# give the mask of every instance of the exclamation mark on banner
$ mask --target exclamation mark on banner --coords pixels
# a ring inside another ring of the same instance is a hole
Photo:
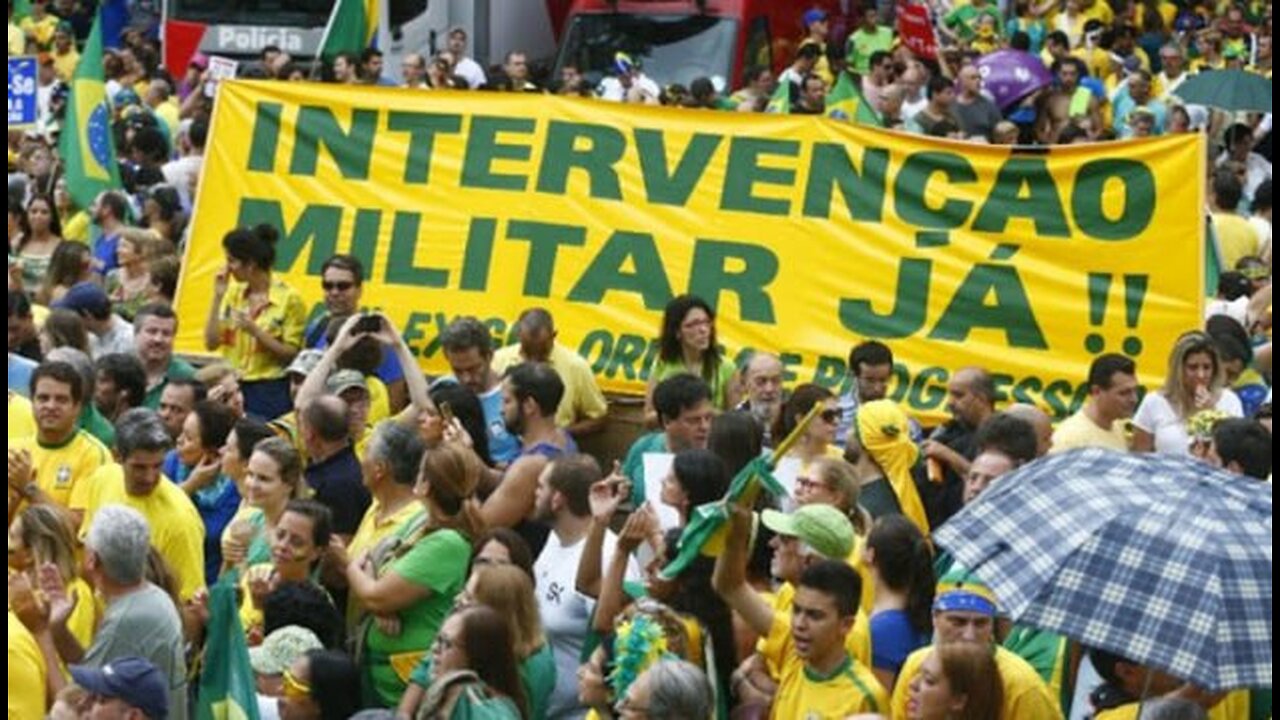
[[[1125,293],[1126,327],[1132,332],[1137,329],[1149,284],[1149,275],[1125,275]],[[1143,352],[1143,341],[1138,335],[1132,335],[1124,339],[1122,346],[1124,353],[1135,358]]]
[[[1089,273],[1088,281],[1090,326],[1100,331],[1106,316],[1106,311],[1113,275],[1101,273]],[[1106,342],[1104,335],[1100,332],[1095,331],[1086,336],[1084,345],[1086,350],[1092,354],[1100,354],[1105,350]]]

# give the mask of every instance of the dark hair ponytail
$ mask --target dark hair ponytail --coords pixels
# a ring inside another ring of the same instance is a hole
[[[900,515],[888,515],[877,521],[867,539],[867,548],[874,552],[874,565],[883,582],[893,591],[907,594],[907,613],[912,627],[920,633],[929,633],[932,627],[932,608],[936,587],[933,570],[933,554],[929,543],[914,523]]]
[[[276,245],[281,237],[278,229],[271,225],[263,223],[251,228],[239,228],[231,231],[223,238],[223,248],[230,257],[268,272],[273,269],[276,259]]]

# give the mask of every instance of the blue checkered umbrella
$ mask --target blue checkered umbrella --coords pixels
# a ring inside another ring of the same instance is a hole
[[[991,586],[1003,607],[1018,622],[1058,633],[1089,646],[1108,650],[1212,691],[1272,685],[1272,486],[1216,471],[1191,458],[1125,454],[1101,450],[1081,450],[1038,461],[1002,478],[936,533],[936,541]]]

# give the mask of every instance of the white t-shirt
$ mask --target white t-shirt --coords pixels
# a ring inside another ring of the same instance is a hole
[[[111,315],[111,328],[101,336],[90,333],[90,354],[95,361],[106,355],[113,354],[131,354],[135,351],[134,330],[132,325],[117,315]]]
[[[553,532],[535,564],[539,608],[544,630],[554,653],[557,672],[556,686],[548,706],[548,720],[582,720],[588,710],[579,704],[577,676],[582,650],[587,637],[595,601],[576,591],[576,578],[585,543],[585,538],[570,546],[563,545],[557,534]],[[606,573],[608,561],[615,553],[617,537],[610,531],[605,538],[601,573]],[[641,576],[633,558],[629,563],[627,577],[635,580]]]
[[[1162,392],[1157,391],[1146,394],[1134,418],[1134,426],[1154,436],[1155,450],[1159,454],[1182,455],[1190,454],[1190,439],[1185,421],[1180,419]],[[1237,395],[1229,389],[1224,389],[1216,405],[1216,409],[1232,417],[1238,418],[1244,416],[1241,402]]]
[[[473,59],[468,57],[464,57],[458,61],[454,69],[454,74],[465,79],[471,89],[478,89],[487,83],[487,76],[482,66]]]
[[[603,100],[613,102],[621,102],[625,101],[630,91],[617,77],[610,76],[605,78],[599,86],[599,97]],[[634,78],[632,87],[637,88],[646,95],[655,99],[661,97],[661,89],[656,82],[641,73]]]

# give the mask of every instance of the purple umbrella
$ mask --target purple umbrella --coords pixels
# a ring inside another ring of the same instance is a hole
[[[1040,59],[1030,53],[1014,50],[1002,50],[980,57],[975,64],[983,77],[984,89],[991,96],[1003,112],[1008,110],[1033,93],[1052,84],[1053,78]]]

